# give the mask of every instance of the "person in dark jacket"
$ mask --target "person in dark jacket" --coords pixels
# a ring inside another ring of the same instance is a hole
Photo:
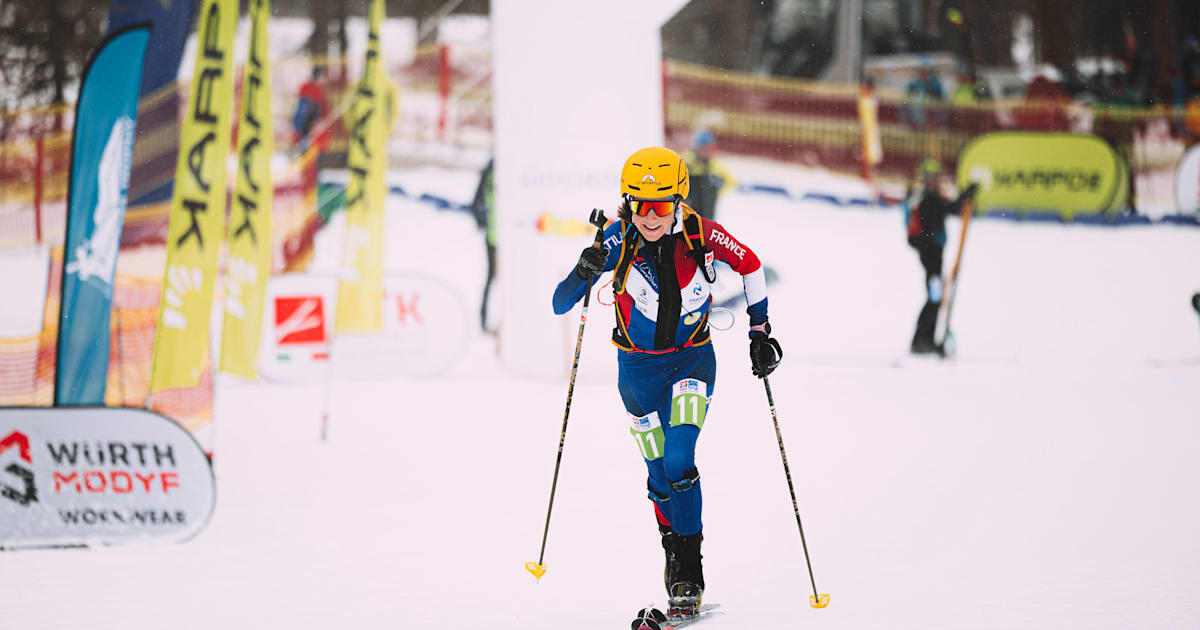
[[[911,344],[911,350],[914,354],[943,353],[941,345],[934,339],[938,313],[942,299],[943,282],[942,277],[943,253],[947,238],[945,227],[945,217],[950,214],[960,215],[963,203],[977,192],[977,184],[972,184],[954,201],[944,198],[938,188],[942,167],[939,161],[932,159],[925,159],[918,168],[916,181],[903,205],[907,230],[907,243],[917,251],[926,275],[926,301],[918,317],[916,329]]]
[[[716,157],[717,147],[716,138],[712,131],[703,128],[693,138],[693,150],[683,156],[690,175],[691,188],[685,202],[702,217],[709,220],[715,220],[717,203],[721,194],[736,186],[736,182]]]
[[[494,211],[495,207],[493,182],[494,178],[494,158],[489,160],[481,173],[473,201],[470,208],[479,229],[485,232],[487,271],[481,300],[480,315],[480,321],[481,329],[485,332],[492,332],[487,319],[490,289],[495,276],[496,260],[496,231]]]

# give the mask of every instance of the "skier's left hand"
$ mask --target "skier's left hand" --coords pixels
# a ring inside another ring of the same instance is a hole
[[[770,337],[771,328],[769,323],[765,323],[760,326],[752,326],[750,333],[750,356],[752,372],[757,378],[763,378],[772,373],[781,361],[783,354],[779,342]]]

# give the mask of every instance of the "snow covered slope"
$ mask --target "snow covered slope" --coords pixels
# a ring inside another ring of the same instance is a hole
[[[1198,231],[1164,226],[1110,229],[982,220],[972,224],[955,315],[961,357],[952,364],[904,358],[923,296],[921,271],[895,210],[848,210],[737,193],[723,200],[718,219],[780,273],[770,292],[771,319],[787,357],[771,379],[819,589],[832,595],[827,610],[807,607],[808,579],[762,386],[749,373],[744,313],[731,331],[714,334],[719,364],[716,392],[697,452],[705,493],[706,601],[721,603],[724,613],[697,628],[1191,628],[1200,618],[1200,509],[1193,497],[1200,478],[1196,460],[1200,325],[1187,300],[1197,287]],[[480,334],[450,374],[435,380],[334,381],[330,440],[318,442],[322,388],[219,382],[216,415],[217,509],[209,529],[187,545],[0,554],[5,628],[330,627],[553,629],[567,616],[589,611],[579,628],[626,628],[634,611],[661,596],[661,556],[641,463],[616,391],[608,309],[594,306],[575,395],[541,584],[521,567],[538,556],[567,380],[523,380],[499,369],[492,338]],[[476,306],[483,279],[483,239],[468,216],[393,197],[389,205],[389,267],[430,269]],[[728,165],[741,182],[772,181],[834,192],[858,185],[807,171],[734,160]],[[394,173],[397,185],[443,187],[442,196],[467,202],[475,181],[461,172]],[[549,309],[553,286],[510,287]],[[554,334],[573,335],[579,319],[573,313]],[[546,260],[564,276],[574,260]],[[318,246],[337,247],[334,230]]]

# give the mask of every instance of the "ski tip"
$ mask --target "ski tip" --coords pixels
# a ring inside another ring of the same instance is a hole
[[[820,609],[825,608],[829,605],[830,597],[828,594],[817,594],[809,597],[810,605],[811,607]]]
[[[667,616],[659,610],[652,607],[641,609],[631,624],[631,630],[662,630],[663,624],[667,622]]]
[[[546,573],[547,569],[546,565],[533,562],[526,562],[524,566],[526,570],[530,573],[540,582],[540,578]]]

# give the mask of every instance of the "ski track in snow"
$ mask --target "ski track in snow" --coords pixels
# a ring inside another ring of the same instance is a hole
[[[954,319],[961,358],[952,364],[904,356],[923,297],[923,275],[895,211],[839,209],[736,193],[721,202],[718,220],[780,273],[770,292],[771,320],[787,356],[771,379],[818,588],[832,597],[826,610],[808,608],[809,581],[762,385],[749,374],[744,311],[731,331],[714,334],[719,363],[716,391],[697,454],[704,485],[706,598],[724,611],[697,628],[1190,628],[1200,617],[1200,506],[1191,498],[1200,481],[1196,460],[1200,328],[1188,300],[1197,287],[1197,231],[1163,226],[1112,229],[980,220],[971,225]],[[662,602],[662,552],[644,489],[645,474],[617,393],[609,308],[595,306],[585,341],[545,558],[549,571],[537,584],[522,565],[537,558],[567,386],[566,378],[528,381],[498,366],[492,338],[473,332],[467,356],[438,380],[335,381],[329,442],[318,441],[322,386],[251,385],[221,378],[216,403],[217,510],[208,529],[187,545],[0,553],[4,628],[333,627],[552,629],[561,627],[626,628],[639,607]],[[462,292],[474,321],[484,270],[482,237],[469,217],[393,197],[389,202],[389,268],[423,268]],[[837,192],[857,190],[857,182],[751,160],[729,160],[735,177]],[[393,173],[389,181],[468,202],[475,179],[460,170]],[[336,261],[340,221],[319,236],[316,267]],[[550,308],[551,285],[522,288],[533,302]],[[579,311],[561,319],[572,348]],[[959,223],[949,222],[948,268]],[[549,260],[566,275],[574,260]]]

